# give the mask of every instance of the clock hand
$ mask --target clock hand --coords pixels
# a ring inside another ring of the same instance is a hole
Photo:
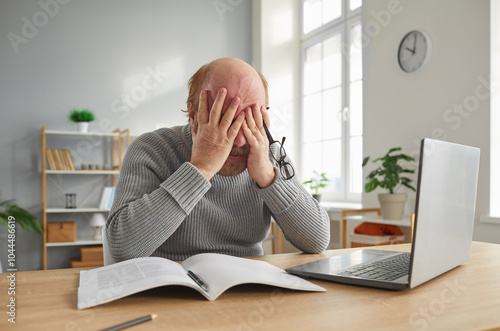
[[[413,49],[411,49],[407,47],[405,48],[412,53],[413,56],[415,54],[415,50]]]
[[[418,36],[415,32],[414,36],[415,36],[414,40],[413,55],[415,53],[417,38]]]

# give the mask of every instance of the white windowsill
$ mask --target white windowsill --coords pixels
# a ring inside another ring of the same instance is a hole
[[[486,216],[480,216],[480,223],[500,224],[500,217]]]
[[[320,204],[326,211],[341,211],[345,209],[361,209],[363,204],[359,203],[339,202],[329,202],[325,201],[325,202],[321,201]]]

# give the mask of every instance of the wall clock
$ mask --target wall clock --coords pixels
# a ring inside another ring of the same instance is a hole
[[[411,73],[416,71],[426,64],[430,56],[431,47],[430,40],[427,34],[419,30],[414,30],[407,33],[403,38],[399,46],[398,53],[398,59],[399,65],[404,72]]]

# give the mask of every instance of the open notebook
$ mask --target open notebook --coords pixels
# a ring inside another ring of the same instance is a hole
[[[301,278],[287,273],[283,270],[264,261],[254,260],[213,253],[205,253],[192,256],[180,264],[176,262],[160,257],[147,257],[137,258],[90,270],[81,271],[78,292],[78,310],[102,304],[136,293],[150,289],[170,285],[185,286],[196,290],[210,301],[217,299],[223,292],[234,286],[242,284],[261,284],[302,291],[326,291],[325,289]]]

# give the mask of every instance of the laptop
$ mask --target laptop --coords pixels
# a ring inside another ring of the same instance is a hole
[[[295,275],[348,284],[395,290],[413,288],[434,278],[462,264],[470,259],[476,199],[480,150],[476,148],[442,141],[425,138],[421,142],[412,248],[411,253],[364,249],[285,269],[287,272]]]

